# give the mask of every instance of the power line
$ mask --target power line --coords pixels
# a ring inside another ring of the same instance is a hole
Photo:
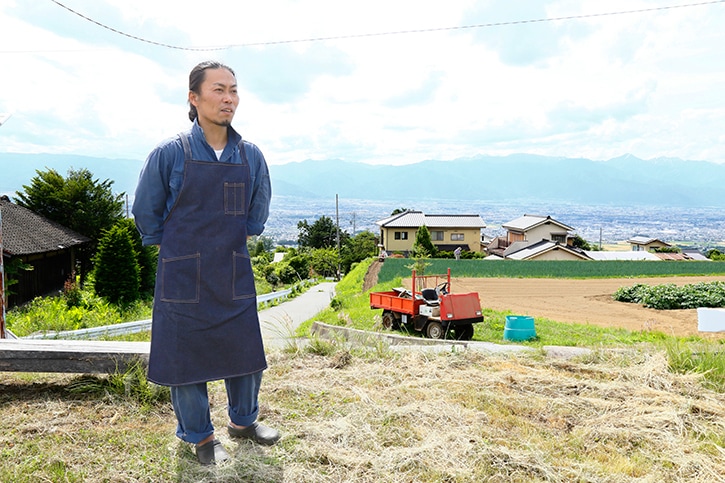
[[[54,3],[72,13],[100,27],[131,39],[157,46],[178,50],[195,51],[216,51],[237,48],[272,45],[340,40],[410,34],[485,28],[537,23],[563,21],[619,15],[643,13],[724,3],[725,0],[713,0],[704,2],[657,7],[611,12],[523,20],[487,23],[460,26],[405,30],[355,34],[297,39],[245,43],[214,47],[189,47],[172,45],[147,39],[130,34],[104,24],[74,10],[56,0],[50,0]]]

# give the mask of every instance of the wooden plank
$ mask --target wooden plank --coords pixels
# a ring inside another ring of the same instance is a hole
[[[0,339],[0,371],[13,372],[46,372],[69,373],[112,373],[117,370],[123,371],[130,365],[136,363],[147,364],[150,343],[146,342],[68,340],[37,340],[15,339]]]

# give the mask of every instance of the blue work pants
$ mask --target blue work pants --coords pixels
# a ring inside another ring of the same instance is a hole
[[[200,383],[170,387],[172,405],[178,422],[176,435],[184,441],[195,444],[203,440],[215,432],[211,419],[207,387],[207,383]],[[262,377],[262,371],[224,380],[227,394],[229,419],[235,424],[241,426],[248,426],[256,421],[258,413],[258,395]]]

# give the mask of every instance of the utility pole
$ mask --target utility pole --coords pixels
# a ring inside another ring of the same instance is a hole
[[[601,252],[602,248],[602,227],[600,226],[599,243],[599,249]]]
[[[339,280],[341,275],[340,271],[341,265],[340,260],[341,256],[340,251],[340,240],[339,217],[339,207],[338,194],[336,194],[336,232],[337,254],[337,263],[336,280]]]

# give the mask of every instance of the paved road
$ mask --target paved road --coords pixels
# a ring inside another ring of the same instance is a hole
[[[311,318],[328,306],[335,293],[335,282],[323,282],[309,289],[301,295],[278,305],[259,312],[259,316],[263,339],[266,348],[283,347],[289,338],[301,323]]]

